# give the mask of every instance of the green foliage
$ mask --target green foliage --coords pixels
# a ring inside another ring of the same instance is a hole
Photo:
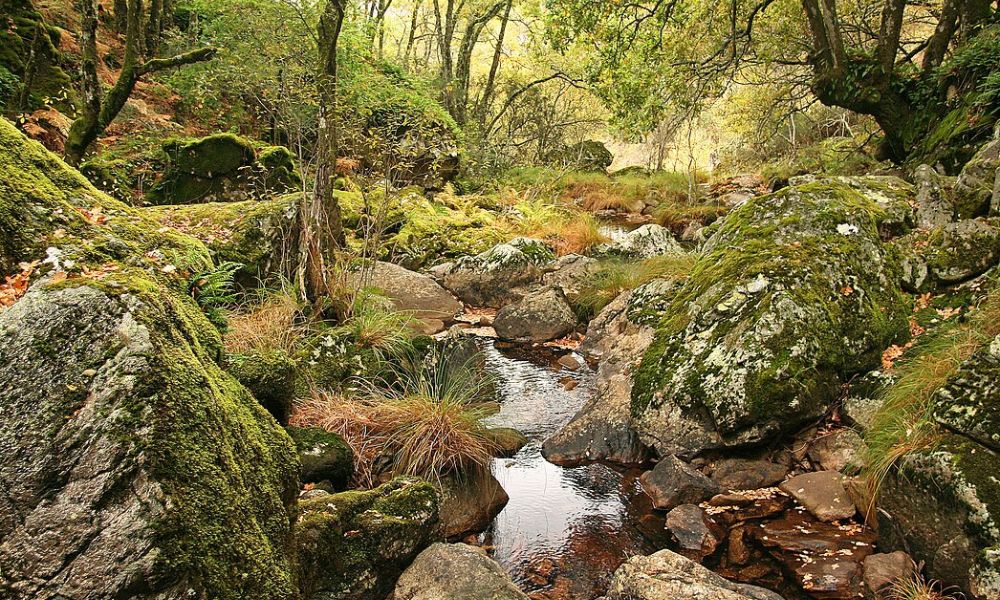
[[[189,278],[187,288],[189,294],[193,297],[207,317],[216,327],[223,331],[227,328],[227,321],[226,310],[237,301],[234,282],[235,274],[244,265],[234,262],[223,262],[214,268],[194,274]]]
[[[585,321],[589,321],[606,306],[623,292],[632,290],[652,280],[661,279],[676,281],[687,279],[698,257],[693,254],[673,254],[651,258],[640,261],[630,261],[614,259],[603,261],[597,271],[586,278],[572,304],[575,312]]]
[[[15,75],[5,66],[0,63],[0,110],[4,110],[9,106],[13,106],[13,102],[17,99],[22,86],[20,79]]]
[[[807,174],[828,175],[861,175],[877,167],[879,163],[873,158],[851,138],[841,137],[832,137],[799,149],[795,152],[774,161],[764,164],[761,171],[762,177],[771,182],[787,182],[790,177]]]

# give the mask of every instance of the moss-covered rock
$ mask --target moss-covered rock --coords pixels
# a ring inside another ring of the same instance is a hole
[[[594,140],[586,140],[561,148],[549,155],[548,160],[556,164],[571,166],[582,171],[606,172],[614,160],[614,156],[602,142]]]
[[[894,253],[881,242],[881,230],[896,220],[896,191],[906,189],[905,183],[893,181],[855,182],[827,179],[751,200],[730,214],[707,243],[687,282],[675,296],[657,328],[656,339],[645,354],[632,391],[632,408],[642,440],[663,455],[676,453],[690,455],[707,449],[760,442],[822,414],[838,395],[842,380],[878,365],[883,348],[907,336],[908,305],[898,286],[899,266]],[[858,191],[873,186],[881,191],[875,195]]]
[[[1000,127],[994,131],[994,137],[979,149],[976,153],[964,166],[959,174],[954,190],[955,207],[957,215],[961,218],[972,218],[985,215],[990,211],[997,171],[1000,166]]]
[[[8,455],[0,469],[0,484],[6,492],[0,508],[0,594],[15,597],[132,597],[137,589],[156,597],[295,598],[291,520],[297,485],[295,452],[290,439],[247,391],[215,364],[222,340],[193,303],[137,276],[45,286],[43,282],[0,316],[0,383],[5,391],[0,398],[0,445]]]
[[[29,0],[0,0],[0,15],[4,15],[4,21],[0,26],[0,78],[4,83],[0,85],[0,113],[11,115],[24,110],[28,111],[49,104],[53,104],[65,110],[72,106],[75,95],[70,77],[64,69],[65,61],[58,49],[61,34],[60,30],[45,23],[42,14],[36,10]],[[33,77],[27,106],[19,106],[21,93],[33,46],[35,59]]]
[[[1000,261],[1000,219],[968,219],[927,230],[917,230],[895,241],[901,257],[902,271],[902,284],[907,291],[918,293],[928,292],[967,281],[986,272]]]
[[[410,478],[399,478],[373,490],[345,492],[333,495],[323,494],[300,503],[301,512],[296,528],[300,565],[299,579],[303,597],[307,600],[363,600],[388,597],[402,572],[424,548],[441,539],[438,529],[438,493],[431,484]]]
[[[1000,453],[1000,335],[990,343],[979,349],[973,356],[963,363],[956,373],[933,396],[934,416],[938,423],[950,431],[958,433]]]
[[[45,269],[67,272],[70,278],[81,276],[97,279],[112,271],[126,269],[139,271],[145,276],[178,289],[186,285],[185,272],[203,270],[211,266],[211,258],[203,244],[162,224],[97,190],[82,176],[36,142],[28,141],[8,120],[0,119],[0,275],[8,275],[19,270],[19,263],[46,260]]]
[[[336,490],[346,489],[354,474],[353,453],[350,448],[340,436],[319,428],[308,428],[288,427],[287,431],[294,441],[299,454],[301,467],[300,480],[303,484],[311,483],[317,484],[326,482]]]
[[[150,204],[184,204],[210,202],[228,202],[264,198],[297,188],[300,182],[291,154],[287,149],[279,147],[263,147],[258,154],[250,140],[231,134],[216,134],[202,138],[169,140],[161,148],[167,159],[163,177],[150,189],[145,198]]]
[[[538,251],[537,245],[530,244],[522,238],[511,243],[503,243],[477,255],[464,257],[457,261],[454,267],[444,276],[443,285],[465,303],[472,306],[486,306],[498,308],[524,298],[526,288],[540,283],[543,275],[540,268],[552,255],[550,250],[546,253]],[[527,248],[528,252],[522,251],[521,247]]]
[[[283,277],[289,278],[294,274],[297,263],[299,195],[293,193],[265,200],[160,206],[139,209],[140,213],[155,221],[176,229],[202,241],[208,248],[216,262],[235,262],[242,265],[236,276],[238,285],[249,288],[278,284]]]
[[[1000,597],[1000,582],[997,577],[997,549],[1000,545],[1000,485],[996,477],[1000,454],[961,435],[948,434],[934,447],[911,454],[902,460],[898,473],[890,476],[883,482],[879,499],[880,513],[892,517],[879,528],[880,544],[886,547],[906,547],[917,560],[924,561],[927,576],[959,587],[969,598],[988,599]]]
[[[295,398],[299,376],[297,363],[282,350],[254,351],[243,354],[234,354],[227,357],[225,362],[226,370],[245,386],[269,413],[281,424],[287,424],[291,411],[292,403]]]

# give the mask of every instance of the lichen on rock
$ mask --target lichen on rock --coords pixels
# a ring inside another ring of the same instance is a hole
[[[822,414],[838,394],[841,381],[878,365],[883,348],[907,336],[907,303],[898,286],[899,267],[895,254],[882,243],[882,230],[903,225],[906,215],[900,206],[908,185],[889,178],[849,181],[842,178],[812,182],[751,200],[728,216],[707,243],[691,275],[671,303],[658,327],[655,341],[646,352],[632,391],[632,409],[642,440],[662,454],[692,455],[707,449],[756,443]]]

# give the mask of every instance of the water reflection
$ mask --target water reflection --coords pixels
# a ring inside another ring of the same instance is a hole
[[[663,546],[663,519],[657,516],[639,488],[635,472],[622,474],[604,465],[589,465],[565,469],[544,461],[540,453],[541,442],[569,420],[591,393],[595,374],[585,367],[577,372],[557,371],[553,366],[558,357],[550,353],[484,346],[487,368],[497,376],[502,411],[490,419],[490,425],[516,427],[531,440],[514,458],[495,460],[492,471],[510,496],[510,501],[481,539],[519,584],[536,598],[595,598],[603,592],[614,569],[629,556],[639,553],[650,553]],[[580,384],[567,391],[565,379],[568,375]]]

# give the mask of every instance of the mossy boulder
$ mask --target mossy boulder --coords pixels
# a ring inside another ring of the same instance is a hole
[[[4,15],[4,22],[0,27],[0,113],[10,115],[43,107],[47,104],[54,104],[65,111],[71,107],[75,98],[72,81],[65,68],[69,65],[58,49],[61,33],[59,29],[46,23],[42,14],[27,0],[0,0],[0,15]],[[35,71],[27,106],[19,106],[22,88],[33,46],[35,50]]]
[[[964,220],[936,227],[930,230],[917,230],[895,241],[902,260],[902,285],[908,292],[921,293],[955,285],[974,278],[988,271],[1000,261],[1000,219],[987,219],[982,218]]]
[[[227,356],[225,363],[226,370],[245,386],[269,413],[281,424],[287,424],[291,411],[292,403],[295,398],[299,379],[297,362],[280,349],[267,351],[255,351]]]
[[[340,436],[320,428],[308,428],[290,427],[286,429],[294,442],[298,451],[301,465],[300,480],[303,484],[314,484],[327,483],[336,490],[342,490],[347,488],[354,474],[353,453],[350,448]]]
[[[568,165],[582,171],[605,172],[613,164],[614,156],[602,142],[594,140],[585,140],[578,143],[566,146],[550,154],[549,161],[560,165]]]
[[[149,280],[107,277],[97,283],[36,284],[28,294],[0,315],[0,383],[5,391],[0,398],[0,444],[7,457],[0,469],[0,485],[6,491],[0,505],[0,595],[29,598],[78,597],[132,597],[139,590],[150,597],[295,598],[291,522],[297,486],[295,452],[289,437],[243,387],[216,364],[221,346],[219,335],[190,299],[173,294]]]
[[[279,147],[264,147],[258,152],[250,140],[231,134],[217,134],[201,138],[168,140],[161,149],[167,160],[162,178],[146,193],[145,200],[151,204],[185,204],[209,202],[228,202],[264,198],[298,188],[300,181],[291,154],[287,149]]]
[[[299,580],[303,598],[307,600],[362,600],[387,597],[392,591],[399,576],[421,551],[441,538],[438,528],[438,494],[433,485],[413,478],[398,478],[373,490],[343,492],[335,495],[325,494],[300,502],[300,514],[296,527],[297,544],[300,563]]]
[[[981,348],[959,368],[943,387],[938,390],[933,397],[934,417],[940,425],[950,431],[959,433],[984,446],[1000,453],[1000,335]]]
[[[237,283],[246,288],[280,284],[282,278],[290,278],[296,271],[298,252],[298,225],[299,195],[294,193],[263,200],[160,206],[139,209],[140,213],[152,220],[185,233],[203,242],[208,248],[216,262],[235,262],[242,265],[236,276]]]
[[[633,259],[640,259],[672,254],[682,254],[684,250],[668,228],[653,224],[646,224],[626,234],[615,242],[597,247],[595,254],[603,256],[609,256]]]
[[[896,190],[908,188],[902,181],[853,182],[824,179],[751,200],[728,215],[707,243],[689,278],[671,302],[657,328],[655,340],[643,357],[632,391],[632,411],[642,440],[661,454],[693,455],[708,449],[759,443],[823,414],[840,393],[841,382],[878,365],[883,348],[908,336],[908,305],[898,286],[900,269],[895,254],[882,243],[882,230],[899,219]],[[878,194],[861,193],[872,186]]]
[[[181,289],[186,283],[185,272],[203,270],[211,266],[211,258],[202,243],[162,224],[99,191],[77,171],[72,169],[38,143],[28,140],[8,120],[0,119],[0,275],[9,275],[20,270],[19,264],[45,260],[46,269],[66,272],[70,278],[95,271],[136,270],[175,289]]]

